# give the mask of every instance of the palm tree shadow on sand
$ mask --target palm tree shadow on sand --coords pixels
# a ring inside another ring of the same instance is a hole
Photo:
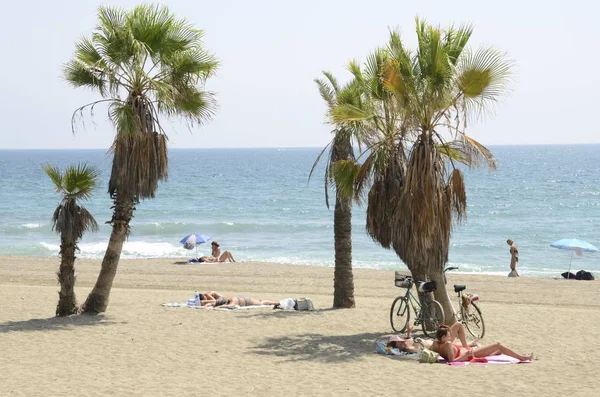
[[[286,361],[314,361],[328,363],[333,363],[354,361],[360,359],[365,356],[373,356],[376,352],[375,341],[381,338],[386,332],[378,333],[366,333],[351,335],[335,335],[307,334],[267,338],[263,343],[254,348],[254,353],[261,355],[269,355],[286,358]]]
[[[271,309],[257,310],[253,313],[248,313],[247,317],[259,318],[263,319],[267,319],[275,317],[278,318],[283,318],[297,316],[317,316],[321,315],[325,312],[339,309],[327,308],[325,309],[317,309],[309,311],[282,310],[276,309]],[[253,312],[253,310],[249,310],[249,312]]]
[[[90,326],[105,326],[117,324],[115,322],[107,319],[103,316],[75,315],[67,317],[55,317],[36,319],[32,319],[20,321],[11,321],[0,323],[0,334],[4,333],[19,332],[40,332],[73,330],[74,328]]]

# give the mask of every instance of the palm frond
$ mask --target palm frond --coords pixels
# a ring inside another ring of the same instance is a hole
[[[94,188],[95,188],[97,179],[100,173],[98,168],[84,163],[80,163],[74,166],[70,166],[66,168],[64,175],[63,183],[67,198],[71,200],[85,200],[89,199]]]
[[[335,107],[331,112],[332,118],[335,123],[340,124],[371,119],[373,116],[361,109],[356,106],[349,104],[343,104]]]
[[[109,60],[114,64],[124,64],[131,60],[135,55],[139,55],[138,50],[134,45],[131,32],[126,28],[127,18],[127,13],[124,9],[117,7],[99,6],[97,15],[99,22],[96,28],[96,32],[92,35],[92,39],[99,54],[104,58]]]
[[[67,82],[69,82],[74,88],[82,87],[86,87],[99,92],[103,97],[105,93],[106,83],[102,71],[92,68],[82,63],[78,60],[72,60],[63,65],[63,74]]]
[[[56,191],[59,192],[63,189],[63,178],[62,174],[60,170],[57,166],[53,166],[48,164],[43,166],[42,167],[44,171],[48,176],[51,180],[55,186]]]
[[[333,88],[324,80],[316,78],[314,81],[317,85],[320,94],[322,99],[327,103],[329,109],[333,108],[336,104],[336,94]]]
[[[341,194],[345,198],[354,198],[354,185],[357,177],[360,171],[360,166],[355,160],[339,160],[332,165],[332,170],[331,170],[336,186],[338,194]]]
[[[456,141],[449,142],[448,146],[459,155],[455,158],[470,167],[482,165],[487,165],[490,171],[496,170],[496,162],[495,158],[489,149],[474,139],[464,134],[462,134]]]
[[[337,80],[333,75],[332,73],[325,71],[323,71],[324,76],[325,76],[332,88],[334,93],[337,95],[340,91],[340,87]]]
[[[445,31],[445,39],[449,61],[454,65],[456,65],[472,34],[474,28],[472,24],[465,24],[455,29],[451,27]]]
[[[463,221],[466,217],[467,199],[466,194],[466,190],[464,182],[464,177],[461,171],[455,168],[450,175],[447,187],[446,188],[449,195],[450,205],[456,218],[459,223]]]
[[[136,119],[136,116],[131,106],[126,103],[120,102],[113,102],[109,107],[109,116],[112,122],[115,126],[119,134],[127,135],[131,135],[135,134],[138,130],[138,123]]]
[[[479,110],[483,110],[485,105],[495,102],[506,93],[507,86],[510,81],[511,75],[512,61],[508,60],[506,54],[500,52],[490,47],[482,47],[474,53],[466,49],[458,64],[458,87],[468,104],[476,105]]]

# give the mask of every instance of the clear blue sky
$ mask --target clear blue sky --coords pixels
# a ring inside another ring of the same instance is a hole
[[[341,80],[349,79],[345,66],[350,59],[362,60],[373,48],[386,42],[389,28],[399,28],[410,45],[414,46],[414,17],[418,14],[434,24],[470,22],[476,26],[471,45],[488,44],[508,53],[516,63],[512,92],[497,109],[494,116],[471,126],[470,134],[485,144],[600,143],[597,124],[592,117],[599,107],[600,75],[597,70],[600,63],[600,25],[597,20],[600,7],[591,1],[402,1],[384,0],[272,1],[182,0],[163,2],[178,16],[185,17],[205,32],[205,47],[216,54],[221,63],[218,75],[209,82],[208,88],[218,93],[219,110],[212,122],[191,132],[179,123],[171,124],[167,129],[172,147],[293,147],[324,146],[330,139],[330,127],[324,124],[325,108],[313,82],[323,70],[331,71]],[[73,136],[70,127],[70,117],[75,108],[96,98],[92,93],[71,88],[61,78],[61,66],[72,54],[74,42],[82,36],[90,34],[96,22],[96,9],[99,3],[132,7],[138,1],[10,1],[3,5],[0,50],[2,57],[0,83],[1,148],[108,148],[114,135],[103,111],[98,110],[94,122]]]

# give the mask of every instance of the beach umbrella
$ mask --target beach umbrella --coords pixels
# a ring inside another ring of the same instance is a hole
[[[194,233],[187,235],[180,240],[179,243],[182,244],[184,248],[190,250],[196,248],[196,258],[197,256],[197,246],[201,244],[205,243],[212,239],[211,237],[198,233]]]
[[[575,253],[579,256],[581,256],[583,252],[595,252],[600,250],[593,245],[585,241],[573,238],[568,239],[562,239],[554,242],[549,246],[556,248],[571,251],[571,255],[568,273],[569,275],[571,268],[573,253]]]

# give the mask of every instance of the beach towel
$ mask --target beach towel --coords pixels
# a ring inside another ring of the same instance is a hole
[[[274,306],[266,305],[242,306],[235,306],[231,308],[216,307],[208,306],[201,306],[193,304],[189,302],[170,302],[161,304],[161,306],[166,307],[186,307],[196,309],[212,310],[225,311],[242,310],[246,310],[264,308],[268,308],[272,309]]]
[[[416,353],[410,353],[403,351],[398,350],[400,349],[394,348],[389,348],[385,345],[387,345],[387,340],[377,340],[376,345],[377,353],[387,355],[394,356],[400,358],[418,359],[419,355]]]
[[[463,366],[471,364],[485,364],[483,365],[492,364],[517,364],[532,363],[532,360],[521,361],[515,358],[506,355],[500,354],[502,355],[497,355],[478,358],[474,358],[473,360],[469,361],[459,361],[449,362],[441,357],[439,358],[438,362],[444,364],[455,366]]]

